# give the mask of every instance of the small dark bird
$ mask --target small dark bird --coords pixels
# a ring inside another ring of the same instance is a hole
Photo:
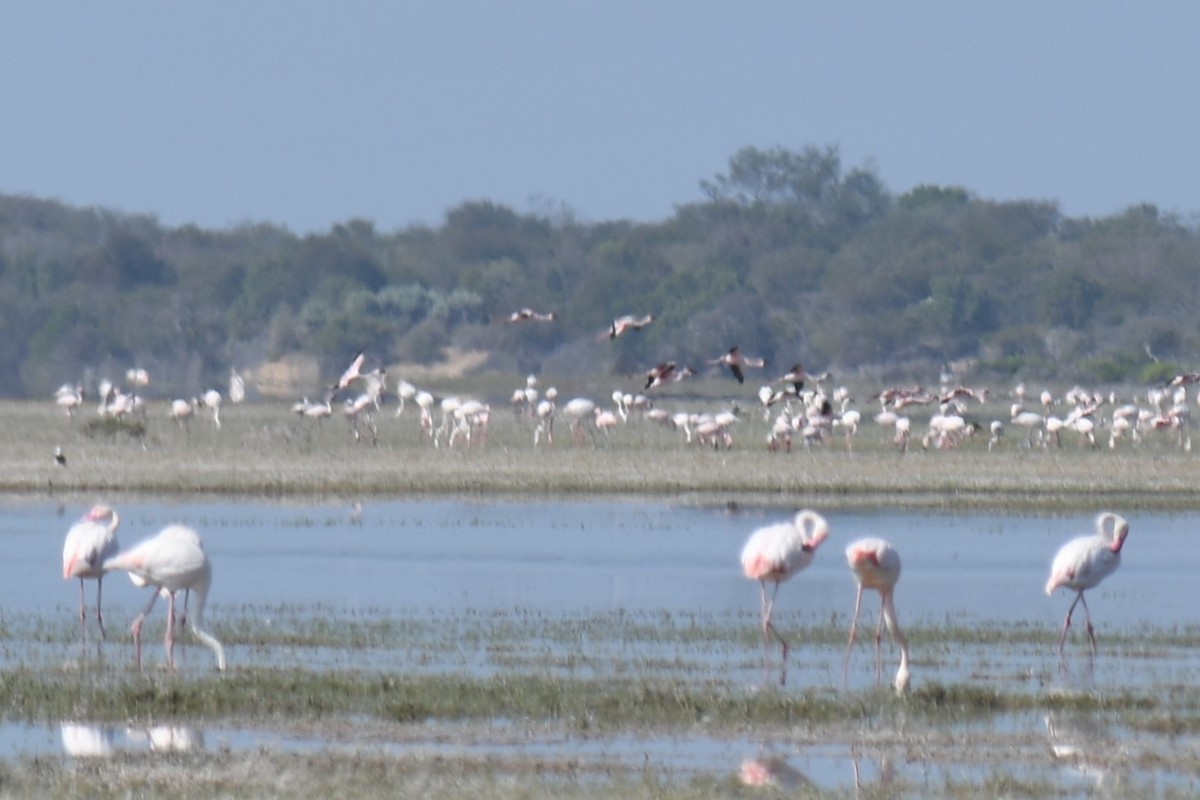
[[[56,446],[54,456],[55,462],[62,467],[67,467],[67,459],[60,446]]]

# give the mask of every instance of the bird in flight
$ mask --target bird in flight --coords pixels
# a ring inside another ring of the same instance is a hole
[[[538,312],[528,308],[521,308],[508,316],[503,321],[509,323],[517,323],[529,321],[542,322],[551,322],[556,321],[557,317],[555,312]]]
[[[363,350],[360,350],[355,357],[348,368],[342,374],[334,388],[336,391],[346,387],[352,382],[361,376],[361,368],[364,362],[365,355]]]
[[[632,315],[624,315],[613,320],[607,334],[609,339],[615,339],[630,330],[639,330],[650,324],[654,321],[654,315],[648,314],[640,317],[636,317]]]
[[[649,389],[660,385],[672,379],[676,369],[676,362],[667,361],[659,364],[653,367],[646,372],[647,381],[644,388]]]
[[[710,360],[708,364],[728,366],[733,375],[739,383],[744,383],[743,367],[763,368],[764,364],[764,359],[745,356],[741,353],[739,346],[734,346],[729,351],[718,358]]]

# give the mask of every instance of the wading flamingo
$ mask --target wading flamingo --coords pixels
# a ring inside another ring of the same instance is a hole
[[[81,635],[85,634],[86,622],[86,610],[84,580],[94,578],[97,582],[96,616],[102,639],[106,637],[102,618],[101,597],[102,581],[107,569],[105,562],[119,551],[116,532],[120,522],[118,514],[110,506],[100,504],[91,508],[83,518],[69,529],[64,545],[63,556],[63,579],[78,578],[80,583],[80,609]]]
[[[881,643],[882,629],[885,623],[894,642],[900,647],[901,660],[893,685],[896,691],[902,693],[908,688],[910,678],[908,641],[899,626],[894,604],[893,593],[901,571],[900,559],[897,551],[889,542],[878,538],[866,538],[854,542],[847,547],[846,554],[848,563],[857,583],[856,598],[843,671],[843,688],[845,688],[851,651],[856,637],[856,629],[864,589],[871,589],[879,592],[881,599],[881,612],[875,635],[876,661],[876,680],[880,681],[881,661]]]
[[[127,571],[136,585],[150,585],[154,591],[146,607],[135,619],[131,627],[135,645],[135,658],[139,670],[141,665],[141,625],[153,606],[160,592],[165,592],[168,600],[168,616],[165,641],[168,667],[174,668],[173,654],[176,594],[182,590],[191,590],[197,596],[197,605],[188,621],[196,638],[214,651],[219,671],[226,668],[226,657],[221,643],[203,628],[203,612],[212,577],[212,568],[199,536],[194,529],[180,525],[169,525],[154,536],[104,562],[105,569]]]
[[[781,643],[782,661],[780,684],[785,684],[789,645],[773,626],[771,616],[779,585],[811,564],[817,548],[829,533],[828,524],[822,516],[811,510],[800,510],[791,521],[763,527],[751,534],[741,553],[741,562],[744,574],[749,578],[760,582],[764,664],[769,671],[770,636]],[[767,582],[774,583],[774,590],[768,599]]]
[[[1129,531],[1128,523],[1122,516],[1109,512],[1103,512],[1096,517],[1096,534],[1072,539],[1059,550],[1052,563],[1050,576],[1045,588],[1047,595],[1051,595],[1057,587],[1065,587],[1076,592],[1076,596],[1066,614],[1058,646],[1060,658],[1063,652],[1065,641],[1075,606],[1081,602],[1085,611],[1086,627],[1093,655],[1097,652],[1094,631],[1084,594],[1085,590],[1095,587],[1106,577],[1115,571],[1120,564],[1122,547]]]

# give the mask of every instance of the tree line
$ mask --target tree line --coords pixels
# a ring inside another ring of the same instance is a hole
[[[636,373],[665,358],[699,366],[737,344],[781,373],[798,360],[815,369],[900,380],[933,374],[949,363],[970,364],[981,376],[1095,383],[1152,382],[1175,370],[1196,370],[1200,239],[1194,226],[1146,204],[1100,219],[1064,217],[1054,202],[983,200],[964,187],[927,185],[894,196],[871,167],[845,167],[835,146],[800,150],[745,148],[731,157],[725,171],[699,183],[700,197],[661,222],[580,221],[567,209],[527,214],[487,201],[466,201],[446,213],[444,223],[381,233],[370,220],[352,219],[321,234],[300,235],[270,224],[248,224],[220,230],[162,226],[155,218],[14,195],[0,197],[0,395],[40,397],[85,375],[120,375],[132,365],[147,367],[159,386],[186,394],[222,380],[231,365],[250,365],[298,352],[314,355],[332,372],[363,346],[385,362],[435,363],[450,345],[490,352],[486,368],[523,374]],[[598,346],[597,340],[616,315],[654,313],[655,323],[640,333]],[[557,313],[553,324],[499,325],[522,306]]]

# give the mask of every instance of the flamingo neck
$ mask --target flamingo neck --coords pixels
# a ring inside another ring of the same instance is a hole
[[[195,609],[191,616],[189,623],[195,637],[212,650],[217,660],[217,667],[219,671],[226,671],[226,656],[222,645],[216,638],[205,630],[203,626],[203,615],[211,579],[210,574],[191,589],[195,595]]]

